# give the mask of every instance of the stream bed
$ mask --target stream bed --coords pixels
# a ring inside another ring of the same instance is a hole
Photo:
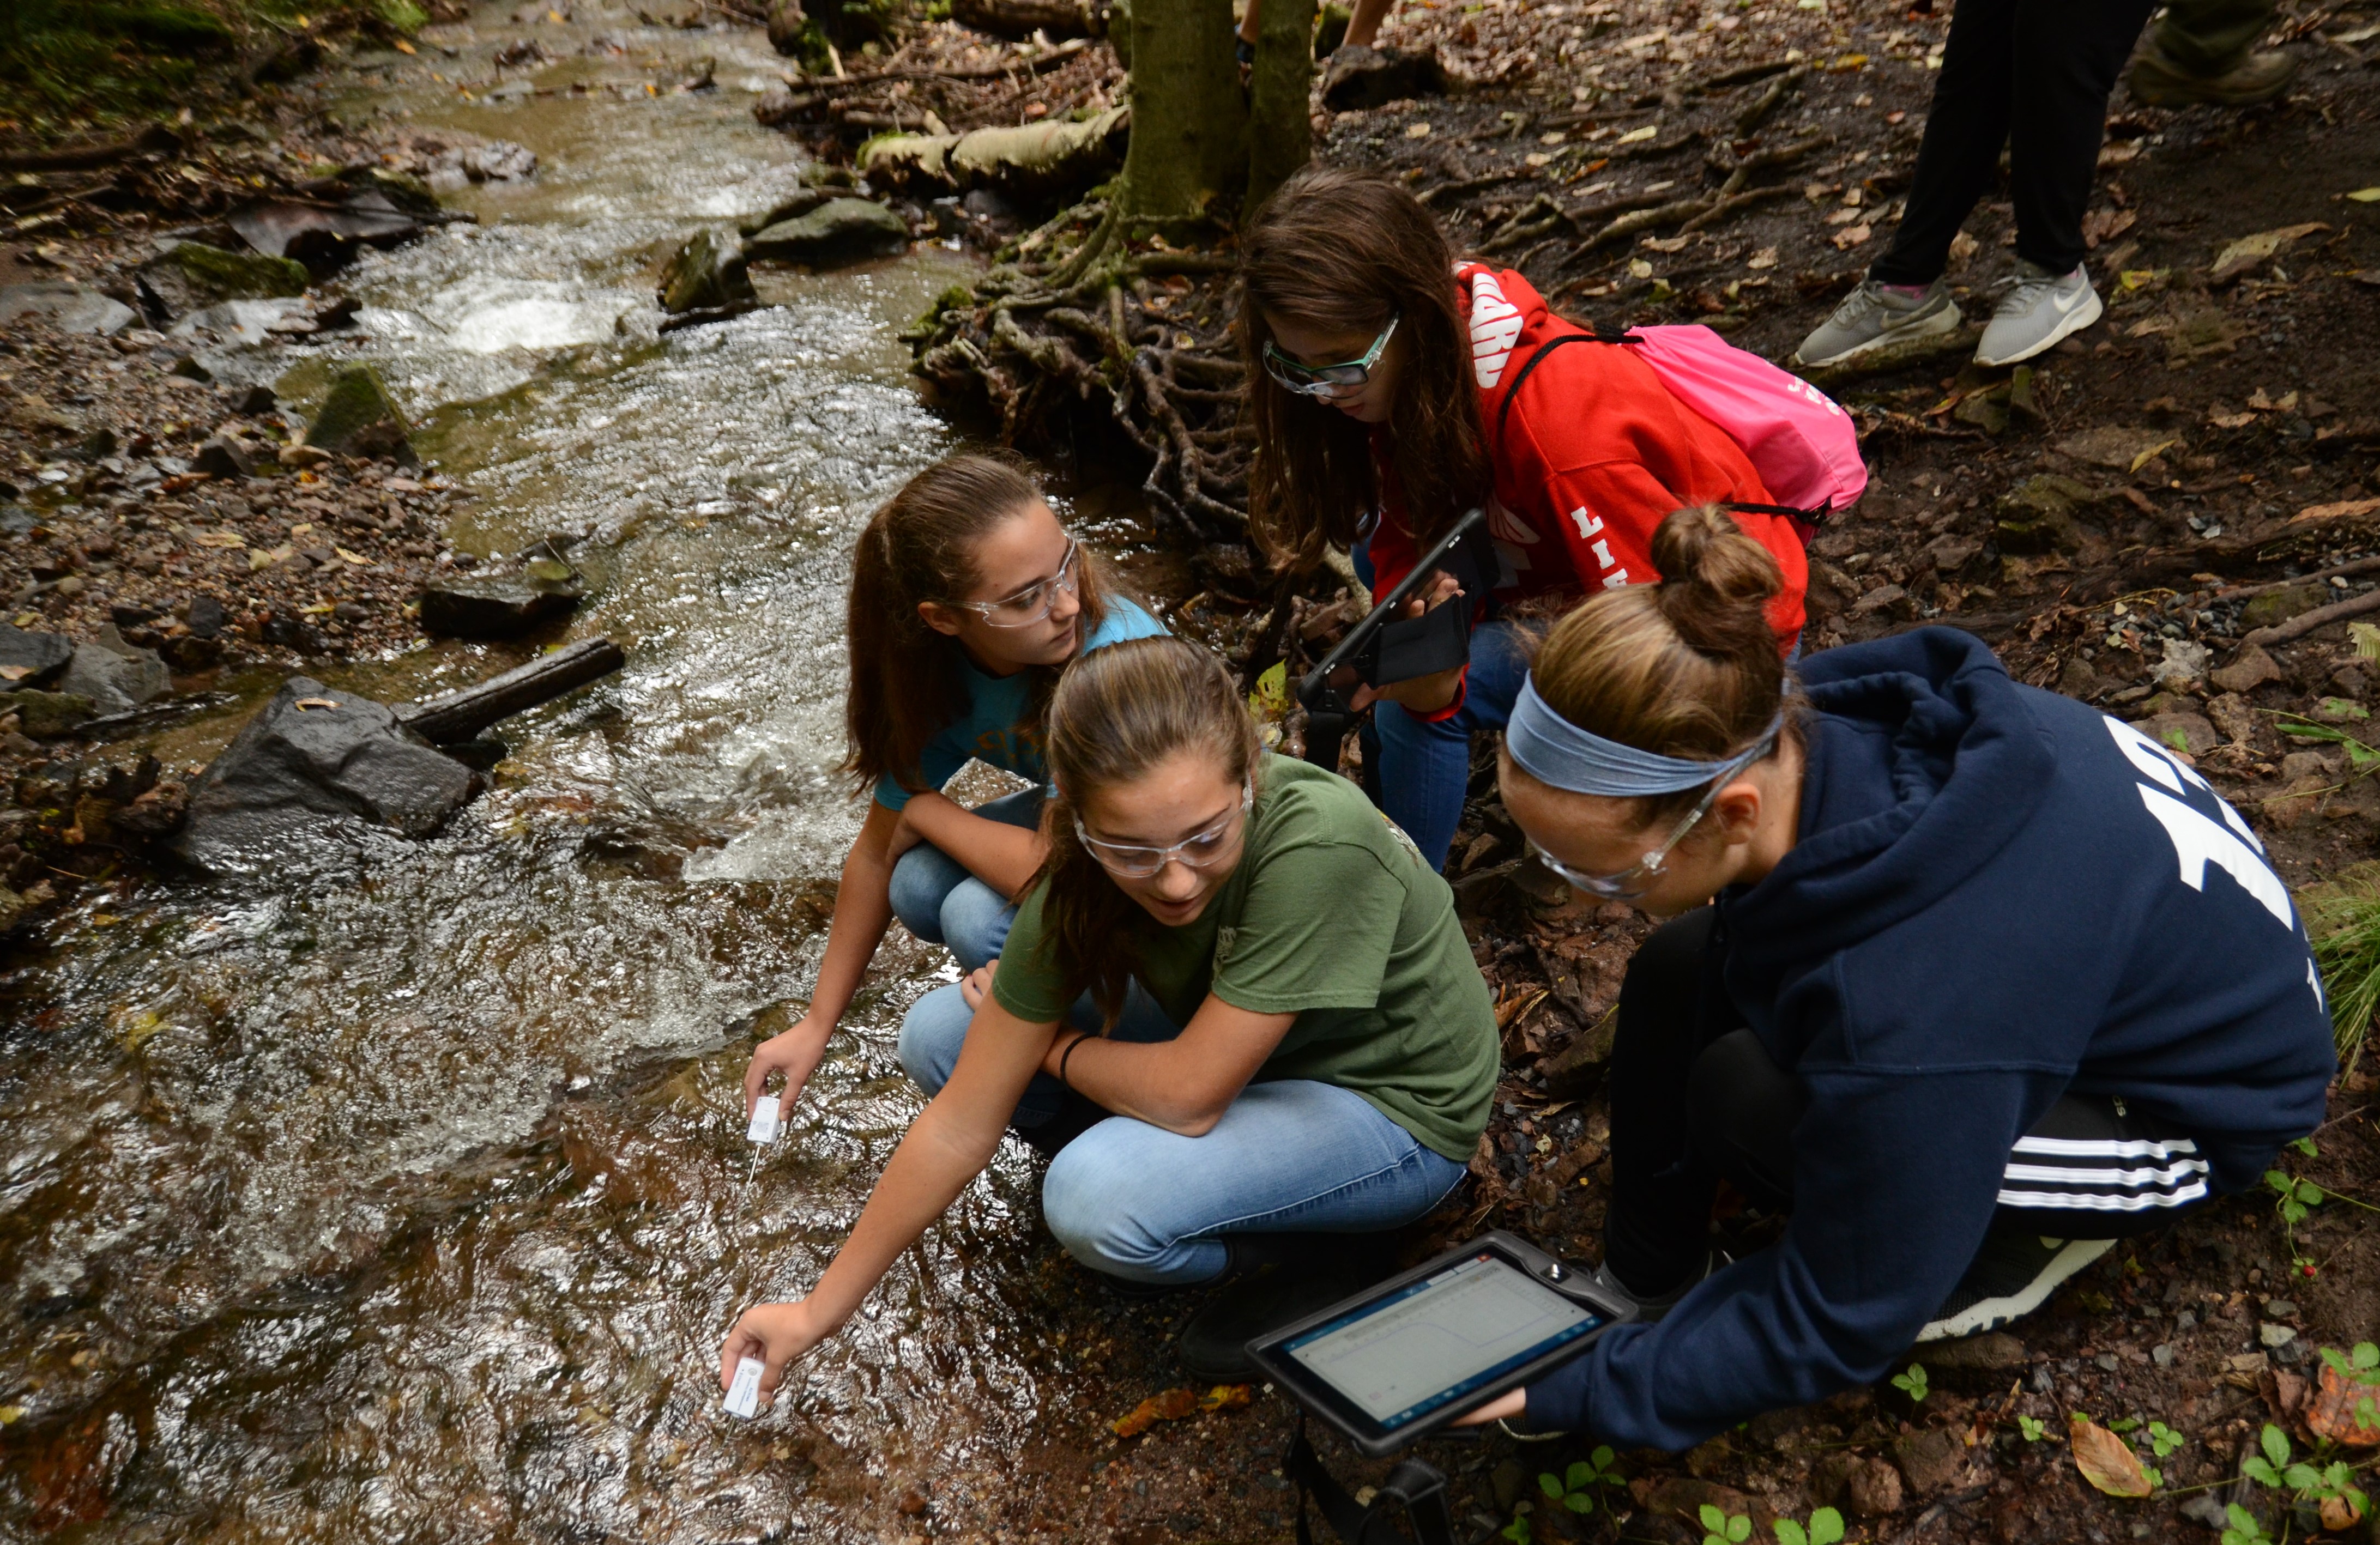
[[[418,420],[417,448],[480,496],[450,535],[458,550],[509,554],[556,530],[578,535],[593,594],[568,635],[612,634],[628,649],[620,675],[498,729],[513,748],[497,787],[430,842],[386,841],[352,868],[226,887],[188,881],[91,899],[0,986],[0,1113],[9,1135],[0,1197],[0,1420],[55,1435],[0,1475],[0,1534],[134,1540],[706,1540],[899,1539],[929,1527],[899,1505],[928,1473],[960,1514],[1067,1396],[1033,1288],[1051,1250],[1034,1225],[1033,1169],[1014,1145],[887,1280],[846,1334],[801,1364],[778,1411],[747,1424],[721,1413],[716,1348],[741,1306],[801,1291],[824,1265],[918,1104],[892,1051],[900,1015],[950,964],[897,933],[783,1139],[757,1159],[744,1138],[739,1080],[755,1013],[780,1018],[808,984],[856,810],[839,778],[845,554],[868,510],[956,437],[917,399],[895,332],[968,268],[938,249],[834,276],[759,275],[770,310],[662,338],[650,289],[658,259],[697,225],[758,213],[795,184],[792,146],[751,122],[747,87],[779,68],[756,30],[683,31],[582,2],[571,19],[519,21],[495,7],[349,72],[341,115],[518,141],[540,158],[535,178],[448,196],[478,217],[348,270],[370,358]],[[485,675],[514,658],[468,645],[322,669],[331,682],[396,700]],[[308,404],[329,364],[258,350],[224,363]],[[524,78],[548,93],[487,100],[492,51],[528,35],[553,59]],[[254,706],[249,700],[157,737],[161,755],[203,760]],[[696,74],[708,57],[718,90],[643,89]]]

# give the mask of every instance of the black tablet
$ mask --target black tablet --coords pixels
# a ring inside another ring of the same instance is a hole
[[[1583,1351],[1602,1331],[1633,1316],[1633,1307],[1601,1295],[1586,1276],[1514,1237],[1498,1230],[1455,1249],[1342,1302],[1250,1343],[1247,1351],[1269,1379],[1346,1435],[1367,1455],[1385,1455]]]

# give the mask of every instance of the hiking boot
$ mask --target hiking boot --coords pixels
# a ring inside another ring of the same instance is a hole
[[[2113,1248],[2115,1240],[2067,1240],[1994,1229],[1990,1232],[1954,1291],[1915,1338],[1921,1343],[1960,1338],[1999,1328],[2040,1307],[2057,1287]]]
[[[2279,50],[2250,54],[2229,69],[2216,75],[2198,75],[2186,70],[2153,42],[2144,48],[2131,66],[2128,81],[2133,99],[2145,105],[2168,109],[2201,104],[2241,107],[2270,101],[2280,95],[2293,79],[2299,61]]]
[[[1890,344],[1949,332],[1960,326],[1961,313],[1940,279],[1917,295],[1910,295],[1904,288],[1869,280],[1857,286],[1839,306],[1831,316],[1802,343],[1793,361],[1805,368],[1830,365]]]
[[[2002,296],[1973,356],[1978,365],[1989,368],[2010,366],[2034,357],[2099,320],[2104,308],[2082,266],[2064,275],[2054,274],[2029,260],[2019,259],[2015,284]]]
[[[1393,1236],[1283,1233],[1224,1236],[1231,1258],[1212,1297],[1192,1315],[1180,1334],[1176,1351],[1186,1372],[1211,1382],[1243,1382],[1257,1372],[1245,1351],[1248,1343],[1337,1302],[1356,1296],[1391,1273]]]
[[[1597,1267],[1590,1279],[1606,1293],[1636,1307],[1635,1322],[1651,1323],[1663,1318],[1694,1287],[1730,1261],[1724,1252],[1711,1250],[1701,1267],[1692,1272],[1677,1285],[1661,1295],[1646,1297],[1630,1288],[1605,1264]]]

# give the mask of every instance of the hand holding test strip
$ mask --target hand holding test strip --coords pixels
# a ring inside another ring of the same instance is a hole
[[[773,1141],[781,1133],[782,1124],[778,1101],[772,1097],[764,1097],[752,1105],[747,1139],[754,1144],[766,1144]]]
[[[724,1399],[724,1407],[730,1414],[747,1419],[756,1418],[765,1366],[759,1358],[745,1357],[738,1362],[731,1386]]]

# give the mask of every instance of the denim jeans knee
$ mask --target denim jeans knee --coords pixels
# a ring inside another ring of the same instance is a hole
[[[955,983],[929,992],[917,1001],[904,1020],[897,1041],[897,1054],[908,1076],[929,1097],[937,1094],[947,1081],[956,1063],[973,1014]]]

